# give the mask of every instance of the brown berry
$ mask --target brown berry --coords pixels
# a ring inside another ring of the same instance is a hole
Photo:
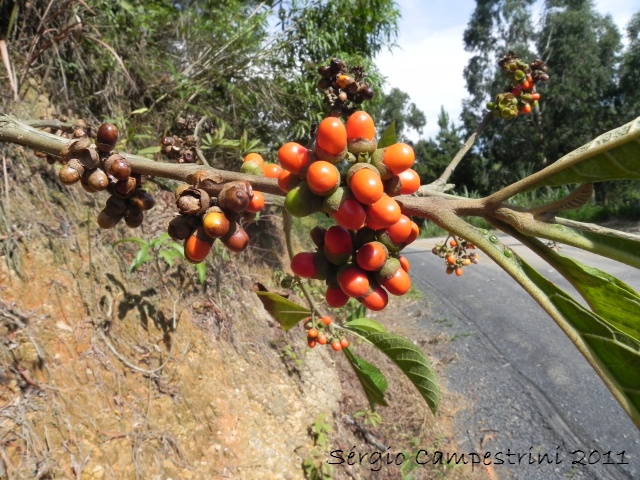
[[[113,154],[107,158],[104,164],[105,170],[106,172],[114,177],[119,180],[127,179],[131,174],[131,167],[128,161],[124,157],[119,154]]]
[[[142,188],[137,188],[134,193],[130,200],[130,204],[141,210],[149,210],[155,206],[155,200],[153,196],[148,192]]]
[[[96,143],[97,149],[103,152],[110,152],[115,146],[117,142],[118,138],[118,130],[116,126],[112,124],[108,123],[104,123],[99,126],[97,133]]]
[[[108,177],[106,173],[100,169],[96,168],[95,170],[84,172],[87,177],[87,183],[96,191],[102,191],[108,188],[110,182]]]
[[[136,228],[140,226],[143,222],[144,216],[143,211],[137,208],[130,206],[127,210],[124,216],[126,224],[131,228]]]
[[[110,229],[116,226],[120,221],[123,217],[123,214],[115,214],[111,212],[105,208],[99,214],[97,218],[97,222],[100,228],[105,229]]]
[[[233,252],[238,253],[244,250],[248,246],[249,240],[249,236],[243,228],[238,225],[231,234],[227,234],[226,236],[222,237],[222,242],[227,248]]]

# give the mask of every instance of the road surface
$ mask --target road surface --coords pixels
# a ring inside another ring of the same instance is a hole
[[[433,331],[444,331],[451,339],[446,356],[452,360],[445,369],[441,381],[445,388],[464,399],[455,419],[458,453],[478,453],[487,465],[479,467],[491,478],[537,479],[546,480],[559,478],[640,479],[640,433],[590,366],[548,315],[504,272],[481,252],[482,263],[465,268],[463,277],[445,274],[444,261],[431,253],[435,239],[425,239],[416,242],[402,253],[410,259],[412,280],[430,302],[429,315],[423,325]],[[561,252],[614,275],[640,291],[640,273],[631,267],[563,245]],[[572,291],[568,283],[546,264],[511,237],[500,237],[501,241],[510,247],[541,273],[566,291]]]

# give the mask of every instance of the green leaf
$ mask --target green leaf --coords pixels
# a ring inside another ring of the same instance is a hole
[[[377,348],[396,364],[414,385],[425,400],[433,413],[435,414],[440,398],[440,394],[436,376],[429,361],[420,349],[407,339],[398,335],[386,332],[373,332],[357,327],[344,325],[345,329],[357,335]]]
[[[366,313],[366,307],[363,306],[365,305],[359,304],[356,309],[352,311],[349,315],[346,320],[346,322],[352,321],[352,320],[364,317]]]
[[[637,425],[640,418],[640,342],[623,332],[617,329],[599,315],[589,310],[577,302],[557,286],[550,282],[525,262],[521,260],[521,270],[546,296],[562,317],[576,332],[584,342],[590,351],[592,359],[598,364],[600,373],[609,380],[609,386],[623,396],[626,401],[617,398],[633,412],[632,417]]]
[[[395,119],[385,130],[380,137],[378,144],[378,148],[385,148],[396,143],[397,141],[397,136],[395,126]]]
[[[136,270],[145,263],[152,260],[153,258],[149,253],[149,244],[143,244],[140,249],[134,258],[129,268],[130,273]]]
[[[161,245],[171,237],[165,232],[155,238],[150,241],[149,240],[149,245],[152,249],[157,247]]]
[[[183,258],[183,254],[172,249],[162,249],[158,254],[171,268],[174,264],[175,260],[179,258]]]
[[[640,116],[634,120],[620,127],[605,133],[579,148],[561,158],[553,164],[534,175],[536,178],[541,177],[531,188],[537,188],[543,186],[553,186],[577,183],[584,183],[599,182],[609,180],[640,179]]]
[[[206,281],[207,274],[206,271],[206,262],[201,262],[196,264],[195,263],[195,268],[198,275],[198,283],[201,285],[205,285]]]
[[[605,320],[613,327],[625,333],[640,342],[640,295],[629,286],[617,278],[601,270],[584,264],[576,260],[553,251],[547,247],[546,251],[538,252],[571,283],[587,302],[593,311]]]
[[[305,318],[310,316],[311,312],[304,307],[287,299],[280,295],[274,293],[262,291],[256,291],[256,293],[266,309],[271,315],[281,326],[283,330],[287,331],[296,325]]]
[[[345,348],[343,351],[360,382],[370,404],[372,410],[374,410],[376,404],[384,406],[387,406],[384,396],[388,386],[386,378],[378,368],[352,353],[351,348]]]
[[[117,246],[119,244],[130,242],[139,243],[137,244],[144,245],[148,245],[148,242],[140,238],[136,237],[126,237],[128,238],[121,239],[113,243],[113,246]]]
[[[150,155],[161,152],[160,151],[160,146],[151,146],[153,147],[148,147],[137,151],[138,156],[139,155]]]
[[[343,326],[348,329],[353,327],[354,328],[359,328],[366,331],[371,332],[387,332],[383,325],[373,320],[366,318],[358,318],[351,320],[347,321]]]
[[[130,115],[138,115],[146,113],[149,109],[145,107],[142,107],[131,112]]]

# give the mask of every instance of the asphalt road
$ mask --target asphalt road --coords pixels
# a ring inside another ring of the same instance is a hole
[[[463,277],[444,274],[444,261],[431,253],[435,240],[419,240],[403,253],[411,260],[411,278],[430,303],[429,316],[422,321],[429,330],[445,332],[451,339],[441,360],[448,363],[441,381],[446,390],[459,395],[463,400],[455,416],[456,438],[460,453],[477,453],[486,465],[476,467],[491,478],[538,479],[549,480],[559,478],[640,479],[640,433],[590,366],[548,315],[504,272],[482,253],[481,263],[466,268]],[[569,247],[562,247],[561,252],[614,275],[640,291],[640,273],[631,267]],[[567,291],[573,290],[554,270],[511,237],[501,237],[502,241],[553,282]]]

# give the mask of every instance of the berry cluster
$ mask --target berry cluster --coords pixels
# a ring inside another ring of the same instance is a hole
[[[197,128],[199,119],[193,115],[187,115],[185,118],[179,117],[172,128],[173,135],[163,137],[160,141],[161,152],[169,158],[179,163],[195,163],[197,160],[197,150],[200,146],[201,142],[192,132]],[[210,129],[210,125],[206,121],[202,128],[204,130]]]
[[[319,67],[318,72],[322,78],[317,83],[317,88],[324,93],[325,100],[329,105],[333,116],[348,115],[354,112],[354,108],[350,107],[350,102],[357,105],[361,104],[366,100],[370,100],[374,97],[374,93],[369,84],[363,81],[365,74],[364,68],[359,66],[353,67],[348,67],[345,62],[334,58],[329,64]]]
[[[184,240],[184,253],[186,258],[193,263],[201,263],[209,253],[216,239],[220,239],[229,250],[237,253],[243,251],[247,247],[249,240],[248,234],[241,225],[242,221],[251,220],[254,214],[264,208],[264,198],[260,192],[255,192],[249,182],[243,181],[226,182],[220,190],[217,197],[211,197],[205,189],[184,184],[176,190],[176,204],[180,214],[171,220],[168,227],[168,233],[174,240]]]
[[[419,175],[410,168],[414,161],[414,152],[408,144],[397,143],[386,148],[377,149],[374,122],[366,112],[358,111],[349,116],[345,126],[339,118],[327,117],[319,124],[313,151],[293,142],[283,145],[278,152],[278,159],[283,168],[278,180],[281,189],[286,192],[285,207],[292,216],[302,217],[321,210],[332,217],[337,225],[325,230],[317,228],[311,232],[318,251],[297,254],[292,261],[292,270],[301,277],[327,280],[326,298],[329,304],[336,307],[344,305],[352,296],[372,310],[382,310],[388,302],[387,291],[395,295],[401,295],[409,291],[408,263],[404,270],[398,258],[400,250],[419,236],[418,226],[402,213],[399,205],[392,196],[415,193],[420,185]]]
[[[349,342],[348,339],[340,335],[331,327],[333,320],[331,316],[324,316],[317,321],[309,318],[304,322],[304,327],[307,333],[307,343],[310,348],[314,348],[318,344],[323,345],[330,344],[334,351],[339,351],[349,346]]]
[[[115,125],[103,122],[97,130],[95,145],[87,135],[81,136],[77,127],[74,131],[74,140],[64,147],[61,153],[61,162],[63,166],[59,172],[59,178],[62,183],[69,185],[79,182],[85,191],[92,193],[106,190],[111,194],[97,219],[98,225],[104,229],[114,228],[123,218],[130,228],[140,227],[144,217],[143,211],[151,209],[155,204],[154,197],[142,187],[142,178],[138,175],[132,174],[131,167],[128,161],[114,150],[118,139],[118,131]]]
[[[260,176],[264,176],[268,178],[279,178],[282,171],[282,167],[275,163],[266,163],[261,155],[254,153],[249,153],[244,159],[242,166],[240,168],[240,172]]]
[[[478,254],[474,252],[468,252],[468,250],[474,250],[476,246],[463,239],[457,239],[454,237],[449,240],[437,245],[432,249],[432,253],[445,260],[447,274],[455,273],[458,277],[463,274],[463,268],[472,264],[477,264],[480,258]]]
[[[43,131],[54,134],[63,138],[70,139],[77,139],[85,137],[95,138],[95,129],[84,120],[82,119],[78,119],[70,126],[67,125],[56,128],[47,127],[43,128]],[[57,163],[64,163],[65,159],[58,157],[39,151],[34,151],[35,155],[46,160],[48,164],[53,165]],[[59,115],[60,114],[53,114],[53,118],[65,125],[68,121],[68,117]],[[47,120],[47,117],[41,117],[42,120]]]
[[[542,60],[537,60],[528,65],[518,58],[514,52],[510,52],[499,60],[499,67],[506,73],[510,81],[509,89],[505,92],[501,93],[496,96],[496,100],[488,103],[487,108],[495,113],[493,115],[508,119],[514,118],[521,114],[529,114],[533,108],[537,106],[540,95],[535,89],[536,83],[548,81],[549,77],[547,73],[547,68]]]

